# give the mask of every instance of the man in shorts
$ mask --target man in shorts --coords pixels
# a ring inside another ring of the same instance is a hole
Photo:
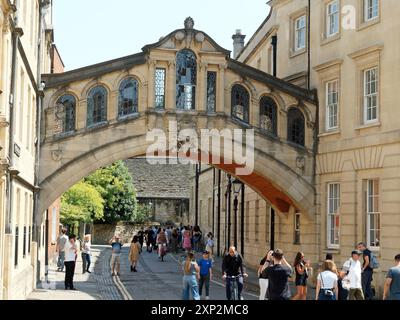
[[[121,249],[123,245],[121,240],[118,236],[114,236],[109,242],[112,248],[111,267],[112,272],[112,276],[115,276],[115,268],[117,272],[116,271],[117,276],[120,276],[120,261]]]

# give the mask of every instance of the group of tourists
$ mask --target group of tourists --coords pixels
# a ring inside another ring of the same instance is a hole
[[[156,251],[162,262],[167,251],[178,253],[180,249],[186,251],[186,258],[182,265],[183,273],[183,299],[188,300],[191,293],[193,300],[200,300],[204,287],[206,300],[210,300],[210,282],[212,278],[214,240],[211,231],[204,240],[200,227],[183,226],[176,228],[169,227],[159,228],[152,227],[145,230],[141,230],[133,237],[130,247],[128,256],[131,272],[137,272],[137,264],[145,242],[147,246],[147,252]],[[365,243],[359,243],[339,271],[334,260],[332,254],[327,254],[325,260],[318,270],[315,300],[372,300],[374,295],[371,285],[374,268],[378,268],[379,264],[375,255],[367,247]],[[258,272],[260,291],[259,300],[307,300],[307,282],[313,271],[310,260],[305,259],[305,255],[301,251],[296,254],[293,265],[288,264],[281,249],[269,251],[260,262]],[[61,272],[65,270],[65,290],[75,290],[73,281],[77,258],[81,252],[82,262],[82,273],[90,273],[91,259],[91,235],[85,235],[82,241],[73,234],[67,235],[67,230],[63,228],[57,241],[56,250],[58,254],[57,271]],[[228,300],[235,299],[242,299],[243,281],[247,276],[242,256],[237,252],[235,247],[231,247],[223,257],[222,266],[222,278],[226,283],[226,296]],[[400,300],[400,253],[394,257],[395,264],[387,273],[384,288],[383,299]],[[109,242],[112,250],[111,257],[111,276],[120,275],[120,260],[123,243],[119,236],[115,235]],[[292,298],[289,281],[293,276],[295,277],[296,293]],[[232,297],[232,284],[237,288],[237,297]],[[196,261],[195,252],[201,253],[201,258]]]
[[[164,228],[150,227],[145,231],[138,232],[145,238],[148,253],[154,250],[158,250],[161,261],[164,253],[168,251],[175,253],[178,253],[180,249],[188,252],[193,251],[199,253],[203,252],[205,250],[209,251],[211,255],[213,255],[214,247],[214,237],[212,233],[208,233],[205,238],[199,226],[185,226],[181,225],[180,227],[176,227],[168,226]]]
[[[80,240],[77,236],[73,234],[67,235],[67,230],[63,228],[57,240],[56,252],[58,253],[57,266],[57,272],[63,272],[65,266],[65,290],[76,290],[74,286],[73,279],[74,278],[76,262],[80,251],[82,259],[82,273],[91,273],[90,269],[91,263],[91,235],[85,235],[83,240]]]
[[[374,296],[371,285],[372,280],[373,270],[380,266],[374,254],[367,247],[365,243],[359,243],[356,250],[353,250],[349,259],[345,261],[340,271],[334,262],[332,254],[327,254],[326,259],[320,268],[317,279],[315,300],[372,300]],[[267,294],[268,300],[307,300],[307,280],[313,271],[309,260],[305,260],[304,254],[301,252],[297,253],[294,262],[293,267],[286,261],[281,250],[269,251],[265,257],[261,260],[258,272],[260,288],[260,300],[264,300]],[[395,260],[395,266],[389,270],[385,282],[383,298],[393,300],[400,300],[400,255],[396,255]],[[292,297],[290,291],[288,279],[292,277],[295,273],[296,294]],[[361,255],[363,259],[360,261]]]

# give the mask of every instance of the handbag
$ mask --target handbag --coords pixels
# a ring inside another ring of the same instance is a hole
[[[342,288],[346,290],[350,290],[350,279],[348,275],[350,270],[348,270],[345,277],[342,279],[341,284]],[[350,262],[349,269],[351,268],[351,260],[348,262]]]

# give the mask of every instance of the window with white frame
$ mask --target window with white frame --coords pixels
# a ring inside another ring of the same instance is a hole
[[[379,180],[367,180],[366,204],[367,216],[367,243],[369,247],[380,247],[380,236],[381,238],[380,229],[380,222],[379,199]]]
[[[377,121],[378,117],[378,69],[379,68],[375,67],[364,71],[364,121],[365,123]]]
[[[295,38],[295,47],[294,45],[295,51],[303,50],[306,46],[306,16],[304,15],[295,20],[294,24]]]
[[[326,126],[327,130],[330,130],[338,128],[338,104],[339,98],[338,100],[339,95],[338,80],[335,80],[327,82],[326,87]]]
[[[340,243],[340,209],[340,184],[336,183],[328,183],[327,202],[327,239],[328,247],[338,247]]]
[[[379,0],[363,0],[364,2],[364,21],[367,22],[374,19],[378,17],[379,13]]]
[[[339,32],[339,2],[340,1],[336,0],[327,4],[327,37],[331,37]]]

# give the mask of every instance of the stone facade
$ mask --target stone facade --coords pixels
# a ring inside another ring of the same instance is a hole
[[[313,1],[309,12],[307,0],[275,0],[269,2],[273,9],[238,57],[238,60],[270,74],[274,71],[272,37],[277,36],[277,53],[276,68],[278,77],[304,87],[318,90],[319,102],[318,150],[316,158],[315,186],[316,190],[316,216],[312,218],[300,210],[300,245],[294,245],[294,212],[283,214],[277,210],[276,233],[276,247],[281,247],[291,260],[299,249],[317,264],[322,261],[327,253],[331,253],[340,267],[359,241],[367,242],[381,262],[381,268],[375,271],[374,283],[378,296],[382,293],[384,276],[393,263],[393,257],[399,253],[400,213],[400,177],[398,173],[400,164],[400,147],[397,103],[395,91],[400,80],[398,67],[393,64],[399,57],[399,42],[394,40],[393,35],[398,33],[400,23],[396,17],[400,10],[398,1],[377,1],[378,7],[368,11],[363,9],[363,0]],[[246,241],[245,256],[254,267],[268,246],[268,204],[247,187],[245,212],[255,239]],[[371,75],[370,69],[376,70],[376,93],[376,115],[366,114],[365,77]],[[305,21],[304,47],[296,50],[296,21],[300,23],[303,16]],[[208,171],[199,192],[208,192],[202,203],[210,198],[210,188],[213,179]],[[338,13],[337,24],[327,24],[328,10]],[[336,85],[328,101],[328,87]],[[332,123],[327,122],[333,114],[338,118]],[[330,111],[333,102],[338,112]],[[334,91],[338,99],[331,99]],[[310,31],[310,44],[306,39]],[[333,25],[332,29],[327,30],[327,25]],[[258,227],[259,237],[254,236]],[[310,13],[310,29],[307,28]],[[308,51],[310,62],[308,74]],[[262,212],[258,219],[256,212]]]
[[[40,74],[50,72],[53,38],[51,6],[47,7],[42,6],[42,1],[35,0],[29,1],[18,1],[0,0],[0,168],[0,299],[23,299],[36,287],[36,283],[40,280],[37,275],[44,276],[45,272],[46,233],[45,224],[45,209],[39,215],[34,215],[36,205],[35,196],[38,192],[35,171],[35,161],[38,160],[36,138],[38,138],[37,125],[37,112],[41,95],[40,88]],[[40,215],[39,224],[36,219]],[[42,28],[39,33],[39,24]],[[62,71],[58,65],[58,70]]]
[[[147,162],[146,158],[135,158],[124,161],[128,167],[133,180],[133,183],[136,190],[136,195],[139,203],[147,204],[151,206],[153,210],[153,217],[154,221],[162,223],[177,221],[181,221],[187,217],[189,212],[188,208],[190,194],[189,191],[189,179],[191,174],[189,165],[177,164],[162,164],[155,166]]]

